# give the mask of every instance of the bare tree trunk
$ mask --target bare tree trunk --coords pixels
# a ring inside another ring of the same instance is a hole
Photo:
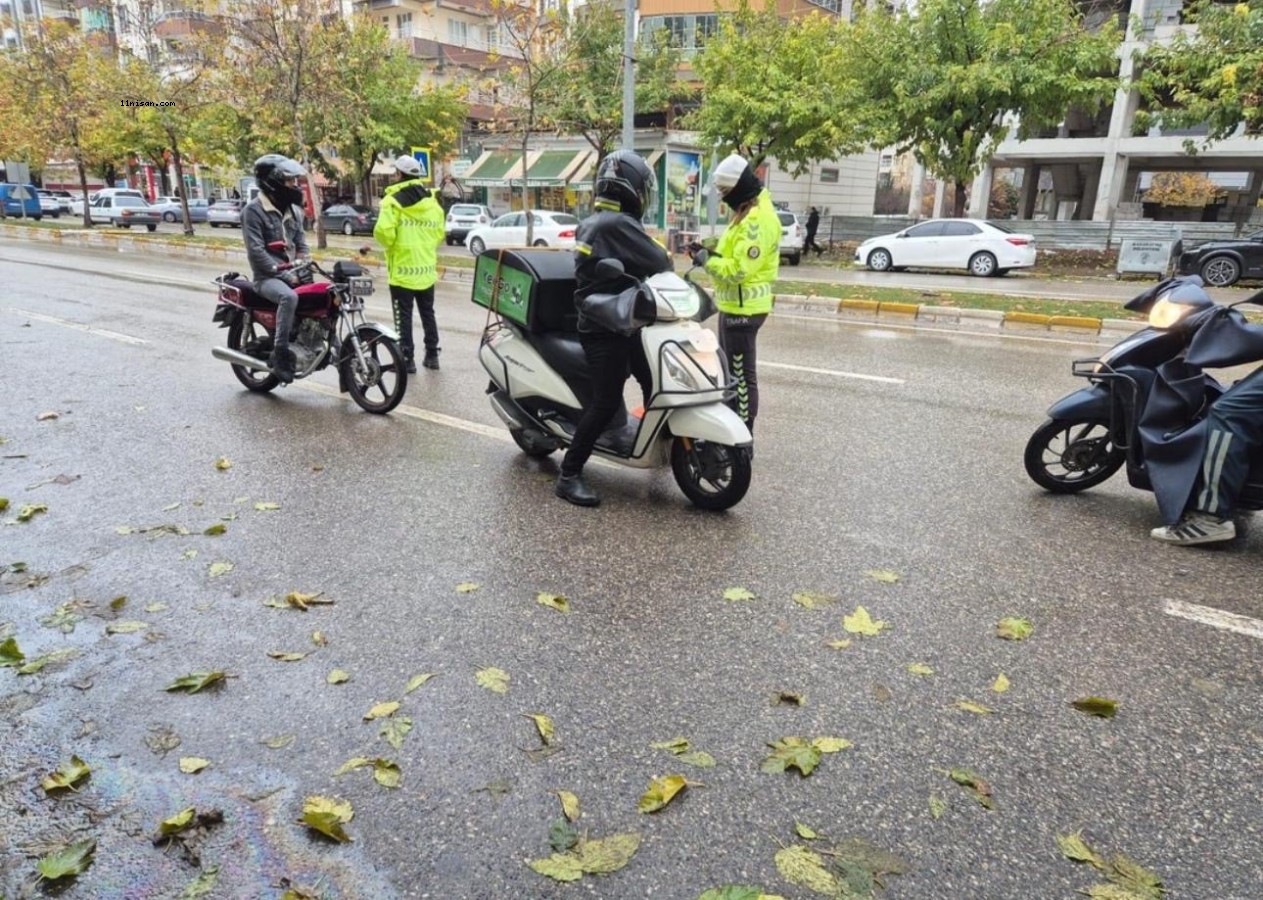
[[[963,182],[957,181],[955,184],[955,193],[953,211],[953,217],[958,218],[964,217],[965,213],[967,197],[966,196],[967,185]]]
[[[529,248],[533,243],[533,219],[529,204],[529,192],[527,174],[527,162],[530,132],[529,128],[524,132],[522,144],[522,163],[523,167],[522,194],[523,210],[526,217],[526,244]]]
[[[183,223],[183,233],[187,236],[192,236],[195,232],[192,224],[189,210],[187,192],[184,186],[184,173],[182,156],[178,146],[178,141],[172,129],[168,128],[167,133],[170,143],[178,182],[177,189],[181,204]]]
[[[76,147],[75,161],[84,203],[83,212],[83,223],[85,228],[91,228],[92,224],[88,200],[88,194],[86,178],[86,168],[82,159],[82,153]]]

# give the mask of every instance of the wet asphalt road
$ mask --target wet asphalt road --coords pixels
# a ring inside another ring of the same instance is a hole
[[[94,865],[59,895],[68,898],[175,898],[199,869],[148,841],[160,820],[187,806],[222,809],[226,820],[199,843],[202,866],[220,866],[213,897],[279,897],[286,877],[330,898],[694,898],[707,888],[742,882],[791,899],[820,896],[781,878],[772,859],[799,822],[836,841],[857,835],[907,861],[908,873],[887,878],[886,898],[1070,898],[1103,878],[1060,855],[1054,837],[1078,830],[1101,855],[1124,854],[1157,873],[1173,898],[1258,898],[1263,878],[1263,730],[1259,704],[1263,642],[1166,614],[1172,600],[1263,619],[1257,533],[1218,553],[1165,548],[1146,537],[1158,520],[1152,499],[1117,480],[1077,497],[1049,497],[1025,477],[1020,451],[1050,402],[1076,386],[1068,362],[1100,347],[1046,339],[962,335],[774,316],[760,338],[762,406],[752,491],[730,514],[693,511],[667,472],[592,467],[604,506],[582,511],[551,496],[556,459],[533,463],[515,449],[487,404],[475,351],[484,316],[455,286],[440,289],[443,371],[420,373],[397,414],[374,418],[337,396],[332,376],[263,396],[248,395],[208,349],[219,342],[210,287],[164,287],[103,271],[205,283],[216,267],[0,243],[0,496],[11,500],[5,523],[26,503],[49,507],[24,524],[0,524],[0,566],[23,560],[27,572],[0,575],[0,618],[28,658],[68,648],[80,654],[30,676],[0,668],[0,894],[21,897],[39,856],[65,838],[98,840]],[[589,838],[637,831],[641,847],[622,871],[559,885],[524,865],[547,856],[559,789],[579,795]],[[846,737],[854,747],[825,757],[811,777],[759,772],[768,742],[787,735]],[[311,793],[351,800],[350,845],[311,838],[295,821]],[[94,769],[79,794],[47,799],[38,780],[75,753]],[[363,715],[380,700],[398,700],[414,727],[395,751]],[[699,782],[653,816],[635,809],[651,778],[671,773]],[[857,604],[891,625],[884,634],[830,649]],[[391,758],[403,772],[399,790],[378,786],[367,769],[332,776],[354,756]],[[993,785],[996,809],[988,812],[942,773],[963,765]],[[221,688],[190,696],[161,690],[178,676],[211,669],[231,674]],[[648,745],[683,735],[719,765],[697,770]],[[292,591],[321,592],[335,603],[305,612],[265,607],[265,599]],[[559,752],[539,759],[530,712],[552,717]],[[1117,718],[1089,718],[1068,704],[1090,694],[1118,700]],[[1036,630],[1024,643],[996,639],[997,620],[1025,616]],[[39,622],[69,600],[83,601],[71,634]],[[473,673],[491,665],[510,673],[507,695],[479,688]],[[790,599],[797,590],[836,595],[837,605],[809,611]],[[535,603],[538,591],[569,597],[568,616]],[[114,621],[146,621],[143,633],[106,635]],[[180,756],[210,759],[200,775],[180,774]],[[408,679],[426,671],[440,676],[405,696]],[[806,695],[803,707],[772,702],[781,690]],[[724,601],[727,587],[747,587],[756,600]],[[964,698],[994,710],[983,716],[953,707]],[[268,651],[309,652],[300,662],[277,662]],[[118,531],[169,524],[190,533]],[[899,573],[895,585],[873,580],[872,569]],[[382,284],[369,310],[387,318]],[[930,815],[932,794],[948,803],[941,819]],[[346,684],[325,683],[334,667],[351,674]],[[259,742],[294,735],[281,750]]]

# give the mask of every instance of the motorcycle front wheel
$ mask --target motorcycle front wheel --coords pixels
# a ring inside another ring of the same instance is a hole
[[[1112,476],[1126,460],[1126,453],[1115,445],[1109,431],[1109,421],[1093,418],[1048,419],[1036,430],[1027,443],[1024,459],[1027,474],[1039,485],[1050,492],[1065,494],[1076,493],[1098,485]]]
[[[353,400],[365,411],[376,414],[387,414],[401,402],[407,387],[407,374],[402,352],[396,341],[372,327],[362,327],[356,331],[364,357],[363,365],[348,339],[344,344],[341,374],[345,385]]]
[[[259,359],[262,363],[266,362],[272,346],[272,335],[249,315],[244,313],[238,315],[228,330],[227,342],[229,349],[240,352]],[[244,366],[233,364],[231,368],[237,379],[250,391],[264,393],[272,391],[279,383],[279,379],[268,371],[251,369]]]
[[[693,504],[702,509],[718,511],[732,507],[744,497],[750,485],[752,470],[749,449],[678,436],[673,439],[670,453],[672,469],[678,485]]]

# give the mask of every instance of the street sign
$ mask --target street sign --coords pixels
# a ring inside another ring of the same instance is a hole
[[[1147,273],[1165,276],[1172,261],[1173,240],[1140,240],[1126,239],[1121,242],[1117,265],[1117,273]]]
[[[431,150],[427,147],[414,147],[411,148],[411,154],[417,161],[421,168],[420,180],[427,184],[433,184],[433,178],[431,162]]]

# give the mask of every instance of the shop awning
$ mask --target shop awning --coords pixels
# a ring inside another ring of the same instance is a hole
[[[593,151],[588,153],[587,159],[581,164],[571,178],[571,187],[590,190],[592,186],[595,166],[597,158],[597,154]],[[639,148],[636,152],[646,159],[647,163],[652,170],[665,153],[662,149],[645,150]]]
[[[485,151],[471,166],[461,181],[466,187],[489,187],[506,186],[512,178],[520,179],[522,175],[522,155],[519,151]]]
[[[588,151],[568,149],[566,150],[549,150],[537,151],[533,156],[526,173],[526,182],[529,187],[557,187],[565,185],[588,156]]]

